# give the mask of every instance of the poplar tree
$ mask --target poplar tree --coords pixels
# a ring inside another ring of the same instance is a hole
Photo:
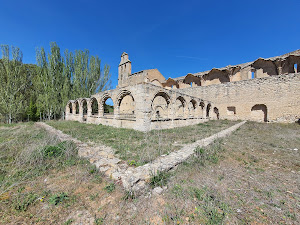
[[[88,97],[97,92],[105,90],[110,87],[110,67],[106,64],[102,70],[101,66],[101,61],[98,56],[90,56],[88,49],[84,51],[78,50],[73,53],[66,50],[63,57],[60,52],[60,49],[54,41],[50,45],[50,52],[47,57],[44,48],[38,49],[37,48],[36,55],[38,67],[37,72],[37,77],[35,84],[38,95],[37,100],[37,104],[38,112],[44,115],[46,115],[49,120],[56,117],[56,115],[64,115],[65,107],[69,99],[75,99],[81,97]]]
[[[27,105],[25,94],[26,87],[28,84],[28,80],[29,76],[25,67],[22,63],[22,53],[18,47],[11,47],[11,52],[12,58],[10,61],[10,49],[8,45],[1,45],[2,55],[2,59],[0,62],[0,113],[6,116],[8,123],[12,123],[12,121],[17,119],[20,114],[24,113]]]

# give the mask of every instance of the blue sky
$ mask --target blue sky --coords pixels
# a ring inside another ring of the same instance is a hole
[[[112,88],[117,85],[117,68],[123,51],[127,52],[132,63],[132,73],[145,69],[157,68],[166,78],[182,76],[188,74],[208,70],[214,67],[220,67],[242,63],[254,60],[260,57],[270,57],[280,55],[300,48],[300,0],[289,0],[281,1],[277,0],[225,1],[188,1],[159,1],[155,0],[149,1],[112,1],[80,0],[66,1],[62,0],[40,1],[30,1],[0,0],[0,44],[7,44],[20,47],[23,52],[25,63],[35,63],[35,48],[44,46],[49,51],[49,42],[56,41],[62,50],[89,49],[91,54],[100,56],[102,62],[111,65],[112,81]]]

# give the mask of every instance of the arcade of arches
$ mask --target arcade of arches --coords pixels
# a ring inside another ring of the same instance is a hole
[[[146,70],[131,74],[131,63],[126,52],[122,54],[119,69],[119,79],[117,88],[95,94],[88,98],[81,98],[69,101],[66,106],[66,120],[71,120],[89,123],[102,124],[117,127],[131,128],[142,131],[148,131],[154,129],[164,129],[190,125],[204,122],[208,120],[217,119],[240,120],[251,120],[261,122],[294,122],[300,119],[300,65],[300,50],[282,56],[265,59],[260,58],[253,62],[222,68],[194,74],[189,74],[185,77],[165,79],[157,69]]]

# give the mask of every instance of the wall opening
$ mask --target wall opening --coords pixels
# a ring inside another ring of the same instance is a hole
[[[114,107],[112,99],[110,97],[108,98],[107,98],[103,104],[103,114],[106,115],[113,115],[114,113]]]
[[[167,119],[169,115],[169,110],[170,98],[166,93],[162,92],[156,94],[152,101],[151,107],[153,111],[151,118],[153,120],[163,119]]]
[[[120,111],[120,114],[127,115],[134,115],[135,113],[135,103],[133,97],[129,94],[127,95],[126,95],[121,99],[119,107]]]
[[[183,97],[181,96],[180,96],[176,99],[175,106],[176,114],[176,118],[184,118],[185,108],[185,101]]]
[[[72,105],[71,101],[68,105],[70,115],[71,113],[72,115],[73,109],[72,110]]]
[[[79,105],[78,101],[76,101],[75,106],[75,113],[78,114],[79,114]]]
[[[214,107],[214,112],[216,116],[216,117],[219,121],[219,111],[217,107]]]
[[[195,100],[193,99],[192,99],[189,104],[189,111],[190,117],[195,117],[196,108],[197,104]]]
[[[87,101],[84,99],[82,102],[83,111],[83,115],[87,115],[87,109],[88,111],[87,106]]]
[[[251,79],[254,79],[255,78],[255,74],[252,70],[251,75]]]
[[[206,117],[209,118],[210,108],[211,110],[211,106],[210,102],[207,106],[206,111]]]
[[[190,87],[192,87],[192,82],[190,82]]]
[[[298,70],[298,64],[294,64],[294,70],[296,74]]]
[[[236,115],[236,107],[232,106],[228,106],[230,107],[227,107],[227,114],[230,115]]]
[[[205,105],[203,101],[201,101],[199,105],[201,108],[201,113],[200,111],[201,115],[200,115],[202,119],[204,117]]]
[[[267,109],[266,105],[262,104],[256,104],[258,105],[254,105],[251,109],[251,118],[256,121],[261,121],[265,122],[269,121],[267,119]]]
[[[98,115],[99,110],[98,105],[98,103],[96,99],[92,99],[91,107],[92,111],[92,115]]]

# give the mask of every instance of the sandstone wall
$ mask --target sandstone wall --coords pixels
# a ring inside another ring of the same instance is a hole
[[[260,78],[227,83],[222,84],[198,87],[182,89],[181,91],[187,94],[199,97],[205,100],[213,102],[215,107],[219,108],[219,113],[220,119],[243,119],[259,121],[264,121],[264,104],[266,107],[267,120],[271,122],[294,122],[300,118],[300,73],[296,74],[292,74]]]

